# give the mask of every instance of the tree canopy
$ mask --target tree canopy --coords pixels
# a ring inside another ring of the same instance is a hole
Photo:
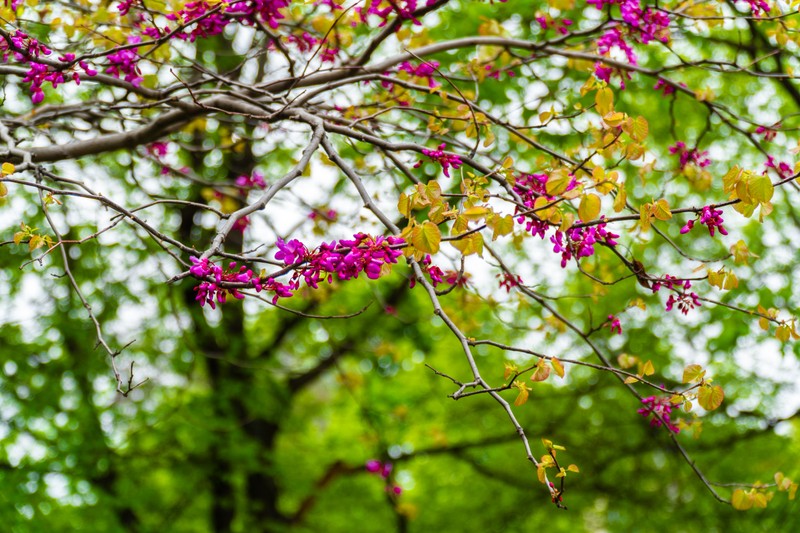
[[[798,303],[800,111],[798,1],[474,0],[208,0],[6,0],[0,8],[0,210],[3,313],[0,337],[0,522],[15,532],[60,531],[506,531],[536,525],[555,531],[750,531],[798,526],[795,495],[800,477]]]

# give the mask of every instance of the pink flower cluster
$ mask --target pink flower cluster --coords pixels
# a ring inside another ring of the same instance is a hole
[[[561,267],[565,268],[568,261],[574,257],[577,260],[583,257],[587,257],[594,254],[594,245],[599,242],[602,242],[609,246],[616,246],[618,243],[614,240],[620,236],[606,230],[606,222],[601,222],[596,225],[580,227],[572,227],[565,232],[558,231],[549,239],[554,245],[553,252],[562,254],[561,263]],[[576,223],[580,224],[580,220]]]
[[[700,152],[697,148],[687,149],[686,143],[679,141],[674,145],[668,148],[671,155],[678,154],[680,167],[681,171],[687,164],[693,164],[702,168],[710,165],[710,161],[707,150]]]
[[[139,60],[138,47],[131,48],[121,49],[107,56],[109,64],[105,72],[117,78],[124,76],[125,81],[130,83],[137,88],[143,80],[138,65]],[[128,44],[137,44],[141,42],[141,37],[132,35],[128,37]]]
[[[569,32],[568,27],[572,25],[573,21],[569,19],[554,19],[549,15],[544,15],[535,17],[536,22],[538,23],[542,30],[546,30],[551,27],[562,35],[567,35]]]
[[[640,0],[587,0],[588,4],[594,5],[597,9],[602,11],[605,5],[619,4],[622,19],[633,32],[633,38],[644,45],[656,40],[666,43],[669,39],[669,18],[666,13],[653,9],[649,7],[642,9]]]
[[[235,0],[222,3],[203,1],[186,2],[181,10],[165,15],[168,20],[175,22],[180,25],[173,29],[168,28],[148,27],[143,28],[142,32],[151,38],[156,39],[181,27],[180,31],[175,31],[173,37],[181,40],[193,42],[198,38],[206,38],[221,34],[230,22],[238,21],[243,24],[252,26],[263,23],[274,29],[278,28],[278,21],[284,18],[280,10],[288,6],[291,0]],[[135,0],[123,0],[117,7],[121,15],[126,15],[134,5],[140,4]]]
[[[502,274],[498,274],[497,277],[500,278],[499,286],[506,289],[508,294],[512,288],[523,284],[523,280],[519,275],[515,275],[507,272],[503,272]]]
[[[440,284],[447,284],[451,286],[466,287],[469,281],[469,275],[465,273],[459,272],[452,270],[443,271],[437,266],[432,264],[432,257],[428,254],[420,261],[420,265],[423,271],[428,274],[432,285],[435,289]],[[416,278],[412,276],[409,282],[409,288],[414,288],[417,282]]]
[[[675,433],[679,433],[680,429],[677,425],[672,422],[671,417],[673,406],[668,398],[657,398],[653,396],[642,399],[642,403],[646,406],[637,410],[637,413],[647,418],[654,414],[659,416],[654,416],[650,423],[651,427],[659,427],[663,424],[671,431]]]
[[[244,193],[249,189],[265,189],[267,185],[262,174],[253,171],[252,175],[241,175],[235,179],[235,184],[240,190],[240,192]]]
[[[31,98],[32,103],[37,104],[44,100],[43,86],[47,81],[55,88],[60,84],[66,83],[71,78],[76,84],[80,84],[80,73],[74,68],[75,54],[67,53],[57,59],[64,64],[63,67],[56,67],[42,63],[37,58],[50,55],[52,51],[45,45],[22,31],[17,30],[10,36],[8,41],[0,38],[0,53],[5,63],[11,55],[15,61],[29,64],[29,69],[22,81],[30,84]],[[93,76],[98,73],[90,67],[86,61],[81,60],[77,63],[87,76]]]
[[[790,177],[793,173],[793,168],[789,164],[784,162],[780,162],[776,164],[775,160],[773,156],[768,156],[767,162],[765,163],[765,167],[775,169],[782,178],[786,178]]]
[[[701,305],[698,295],[693,292],[689,293],[685,291],[679,294],[670,294],[670,295],[666,303],[666,310],[671,311],[676,303],[682,314],[687,315],[689,311]]]
[[[759,135],[764,135],[764,141],[768,142],[772,141],[777,134],[777,128],[781,127],[779,123],[776,125],[771,127],[759,126],[756,128],[755,133]]]
[[[745,0],[751,8],[754,17],[759,17],[766,14],[770,11],[770,7],[768,3],[764,0]]]
[[[388,22],[389,18],[392,13],[396,13],[397,17],[404,20],[411,20],[414,25],[422,25],[414,16],[414,12],[417,10],[418,0],[400,0],[388,2],[388,6],[384,7],[379,7],[385,3],[381,0],[370,0],[368,6],[355,8],[360,17],[363,24],[366,23],[369,15],[374,15],[382,20],[377,27],[384,27]],[[436,0],[426,0],[426,6],[432,5]]]
[[[378,475],[384,479],[389,479],[393,466],[391,462],[383,462],[376,460],[368,460],[365,465],[367,472]],[[386,489],[390,494],[399,495],[402,493],[402,488],[397,485],[392,483],[387,485]]]
[[[193,23],[188,26],[193,28],[188,32],[184,30],[175,33],[174,37],[181,40],[193,42],[199,37],[204,38],[210,37],[221,34],[230,21],[221,10],[213,11],[219,5],[212,5],[205,1],[198,1],[194,2],[187,2],[183,8],[174,13],[167,14],[166,19],[182,24]],[[151,29],[148,35],[154,38],[159,36],[154,34]]]
[[[547,230],[550,226],[547,222],[529,214],[524,214],[525,211],[534,209],[534,204],[536,199],[541,196],[551,199],[546,192],[546,183],[548,180],[548,176],[544,174],[523,174],[517,178],[513,187],[513,191],[520,197],[526,210],[522,210],[520,206],[516,206],[515,211],[515,215],[519,215],[516,220],[519,224],[526,223],[526,231],[543,239]],[[577,183],[574,177],[567,190],[574,188]]]
[[[587,0],[587,3],[594,5],[599,10],[603,10],[606,5],[620,4],[621,16],[627,30],[624,35],[619,28],[611,28],[597,41],[598,51],[601,55],[608,55],[612,48],[616,47],[624,52],[630,64],[637,65],[636,55],[625,39],[629,35],[636,43],[647,44],[652,41],[669,42],[669,17],[664,13],[648,7],[642,10],[640,0]],[[630,73],[604,65],[599,61],[595,65],[595,77],[608,83],[612,75],[616,72],[621,76],[621,88],[625,89],[624,78],[630,79]]]
[[[660,288],[663,286],[670,290],[676,287],[682,287],[683,289],[687,289],[691,288],[691,282],[687,279],[682,279],[666,274],[662,278],[654,280],[651,287],[653,293],[659,292]]]
[[[244,266],[237,268],[237,262],[231,262],[226,269],[214,264],[206,258],[202,260],[196,257],[190,257],[193,265],[188,272],[202,280],[212,275],[215,281],[204,281],[194,289],[197,293],[196,299],[203,307],[207,302],[212,309],[216,309],[216,302],[222,304],[226,302],[228,293],[237,299],[243,299],[244,295],[235,287],[221,287],[222,282],[243,284],[240,288],[253,287],[259,293],[265,288],[258,276]],[[269,283],[267,288],[279,293],[280,289]],[[291,297],[291,291],[287,294]]]
[[[659,78],[653,88],[656,91],[662,90],[665,97],[676,92],[675,87],[669,84],[663,79]]]
[[[502,70],[498,68],[491,64],[484,65],[484,69],[486,72],[486,76],[494,79],[499,80],[501,76],[501,74],[505,73],[507,77],[512,78],[516,76],[516,72],[510,69]]]
[[[426,156],[440,164],[446,177],[450,177],[449,170],[451,167],[456,171],[462,164],[459,156],[454,154],[449,154],[445,152],[446,144],[442,142],[436,150],[432,150],[423,148],[421,151]],[[418,161],[414,166],[414,168],[418,168],[422,165],[422,161]]]
[[[701,305],[699,297],[696,293],[687,291],[691,288],[691,282],[687,279],[681,279],[667,274],[660,279],[654,280],[651,287],[654,294],[663,286],[676,292],[670,295],[666,303],[666,310],[671,311],[676,303],[680,311],[685,315],[691,310]]]
[[[440,62],[436,61],[424,62],[415,67],[409,61],[404,61],[399,65],[398,70],[406,72],[413,76],[424,78],[426,78],[430,88],[434,88],[440,84],[433,79],[433,77],[438,67]]]
[[[400,247],[406,242],[402,238],[393,236],[385,237],[381,236],[373,237],[363,233],[356,233],[352,239],[345,239],[322,244],[312,252],[296,238],[287,242],[280,238],[276,243],[279,251],[275,255],[275,259],[282,261],[285,265],[293,267],[295,271],[289,286],[295,289],[299,287],[299,281],[302,276],[308,286],[316,289],[321,281],[333,282],[334,276],[341,281],[356,278],[364,271],[369,279],[380,278],[383,265],[395,263],[402,254]]]
[[[608,55],[612,48],[616,47],[624,52],[630,64],[635,65],[637,64],[637,57],[633,50],[625,40],[621,32],[618,28],[612,28],[604,33],[596,42],[599,55]]]
[[[325,211],[317,210],[312,211],[308,215],[309,220],[317,220],[321,219],[330,222],[335,222],[338,218],[338,212],[333,209],[329,209]]]
[[[707,226],[710,234],[713,237],[717,228],[722,235],[728,235],[727,231],[722,224],[724,221],[721,216],[724,211],[716,209],[712,206],[703,206],[699,219],[700,223]],[[692,230],[696,219],[690,219],[680,230],[680,234],[685,234]]]
[[[613,315],[608,315],[607,322],[610,328],[610,331],[613,333],[622,334],[622,328],[621,321],[616,316],[612,314]]]

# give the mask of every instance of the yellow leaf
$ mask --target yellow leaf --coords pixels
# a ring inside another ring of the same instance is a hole
[[[503,217],[493,217],[492,222],[492,227],[493,231],[492,240],[496,240],[499,236],[503,236],[513,232],[514,222],[513,218],[510,214]]]
[[[710,385],[706,384],[699,388],[697,397],[698,403],[705,409],[709,411],[717,409],[722,404],[724,397],[724,393],[721,387],[716,385]]]
[[[479,220],[483,218],[488,214],[492,212],[490,208],[479,206],[475,206],[464,210],[461,214],[469,220]]]
[[[411,205],[410,198],[405,193],[401,193],[398,202],[398,210],[403,217],[410,218]]]
[[[649,131],[649,126],[647,121],[643,116],[639,116],[633,121],[632,132],[632,136],[636,141],[640,142],[644,140],[647,136]]]
[[[741,489],[737,489],[732,493],[731,503],[734,509],[743,511],[752,508],[753,502],[751,496]]]
[[[41,236],[37,235],[31,235],[29,242],[29,251],[32,251],[41,247],[44,246],[45,243]]]
[[[482,233],[473,233],[462,238],[449,242],[453,247],[457,249],[465,256],[475,254],[482,256],[484,244]]]
[[[515,381],[514,388],[516,388],[520,391],[518,395],[514,402],[514,406],[519,406],[524,405],[527,401],[529,397],[529,391],[531,390],[524,382],[520,381]]]
[[[625,207],[627,199],[627,194],[624,186],[620,186],[617,192],[617,194],[613,204],[614,211],[618,213],[622,211]]]
[[[661,199],[656,202],[653,206],[652,214],[659,220],[664,221],[668,220],[672,218],[672,214],[669,207],[667,200]]]
[[[654,374],[655,371],[654,368],[652,361],[648,360],[643,366],[641,371],[640,374],[642,376],[648,376]]]
[[[415,248],[424,253],[433,254],[438,253],[441,240],[441,232],[436,225],[429,221],[425,221],[420,225],[415,226],[412,231],[411,238],[411,243]]]
[[[617,361],[620,367],[624,369],[630,368],[634,366],[638,361],[638,357],[634,356],[625,353],[622,353],[617,357]]]
[[[504,366],[504,379],[506,380],[512,375],[518,372],[518,366],[512,363],[506,362]]]
[[[533,381],[538,382],[546,380],[550,374],[550,367],[546,365],[545,361],[542,359],[540,359],[536,366],[536,369],[532,375],[530,379]]]
[[[611,89],[607,87],[605,87],[597,91],[595,99],[596,106],[599,114],[604,117],[613,111],[613,93]]]
[[[4,183],[0,182],[0,198],[1,198],[5,197],[8,193],[7,187],[6,187]]]
[[[683,374],[682,383],[688,383],[701,380],[704,376],[706,372],[699,364],[691,364],[685,367]]]
[[[563,379],[565,374],[564,368],[558,358],[554,357],[552,357],[551,361],[550,361],[553,368],[553,369],[558,376]]]
[[[640,380],[636,377],[634,376],[630,376],[626,378],[625,377],[624,383],[626,384],[630,384],[638,382]]]
[[[596,194],[586,194],[581,200],[578,211],[579,217],[583,222],[594,220],[599,216],[601,208],[601,200]]]
[[[11,163],[6,162],[1,165],[0,170],[0,175],[4,176],[13,174],[16,170],[14,165]]]
[[[611,127],[616,127],[623,123],[627,117],[626,113],[618,112],[611,112],[603,116],[603,119],[606,124]]]
[[[768,498],[763,492],[758,492],[753,495],[753,503],[755,507],[762,508],[767,508]]]
[[[748,187],[748,192],[751,199],[759,203],[768,203],[771,199],[774,192],[774,188],[768,176],[764,175],[755,175],[749,180]]]
[[[567,468],[568,471],[578,473],[579,471],[579,470],[578,466],[574,464],[570,464]]]
[[[552,173],[549,177],[545,185],[545,188],[548,195],[553,196],[557,196],[563,193],[571,183],[572,179],[566,171],[558,171]]]

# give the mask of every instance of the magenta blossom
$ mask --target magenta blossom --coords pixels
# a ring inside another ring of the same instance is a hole
[[[449,169],[452,167],[454,169],[458,169],[462,164],[459,156],[454,154],[449,154],[445,152],[446,144],[442,142],[439,146],[437,150],[421,149],[422,153],[440,164],[446,177],[450,177]],[[414,165],[414,169],[420,167],[423,161],[419,161]]]
[[[673,406],[668,398],[657,398],[653,396],[641,399],[644,406],[636,411],[646,418],[655,415],[650,422],[651,427],[660,427],[663,423],[668,429],[674,433],[679,433],[680,429],[671,419],[671,415]]]
[[[601,242],[609,246],[616,246],[618,243],[614,240],[620,236],[606,230],[606,222],[601,222],[595,225],[579,227],[572,227],[565,232],[557,231],[550,239],[554,245],[553,252],[562,254],[561,267],[565,268],[568,261],[573,258],[577,260],[583,257],[587,257],[594,254],[594,244]],[[576,224],[582,223],[577,220]]]
[[[683,170],[687,165],[692,164],[702,168],[708,166],[711,162],[708,156],[708,152],[704,151],[700,152],[697,148],[688,149],[685,143],[679,140],[675,145],[669,147],[669,152],[674,155],[679,155],[679,161],[680,169]]]
[[[700,223],[707,226],[710,234],[713,238],[716,229],[723,235],[728,235],[727,231],[722,224],[724,221],[721,216],[724,211],[716,209],[712,206],[703,206],[699,219]],[[685,234],[693,229],[696,219],[690,219],[680,230],[680,234]]]
[[[419,77],[427,79],[428,87],[433,88],[439,85],[433,78],[437,68],[439,67],[439,62],[435,61],[425,62],[415,67],[406,60],[399,65],[398,70],[406,72],[413,76]]]

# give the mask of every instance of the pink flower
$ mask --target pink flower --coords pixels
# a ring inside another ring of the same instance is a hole
[[[426,78],[430,88],[433,88],[439,85],[433,78],[437,68],[439,67],[439,62],[435,61],[426,62],[414,67],[407,61],[400,63],[398,70],[406,72],[413,76],[424,78]]]
[[[692,164],[702,168],[703,168],[711,164],[707,151],[700,152],[697,148],[687,149],[686,143],[679,141],[674,145],[669,148],[669,152],[674,155],[679,155],[679,161],[680,169],[683,170],[687,165]]]
[[[449,154],[444,151],[447,144],[443,143],[439,145],[438,150],[421,149],[422,153],[440,164],[446,177],[450,177],[449,168],[458,169],[462,164],[459,156],[454,154]],[[423,161],[419,161],[414,165],[414,169],[420,167]]]
[[[523,282],[520,276],[512,274],[507,272],[502,272],[504,273],[498,275],[501,279],[499,283],[499,286],[506,289],[507,293],[510,293],[511,288],[521,285]]]
[[[659,416],[654,416],[650,423],[651,427],[660,427],[664,423],[669,430],[675,433],[679,433],[680,429],[677,425],[672,422],[671,417],[673,406],[668,398],[656,398],[654,395],[641,400],[645,407],[638,409],[636,412],[647,418],[654,414]]]

